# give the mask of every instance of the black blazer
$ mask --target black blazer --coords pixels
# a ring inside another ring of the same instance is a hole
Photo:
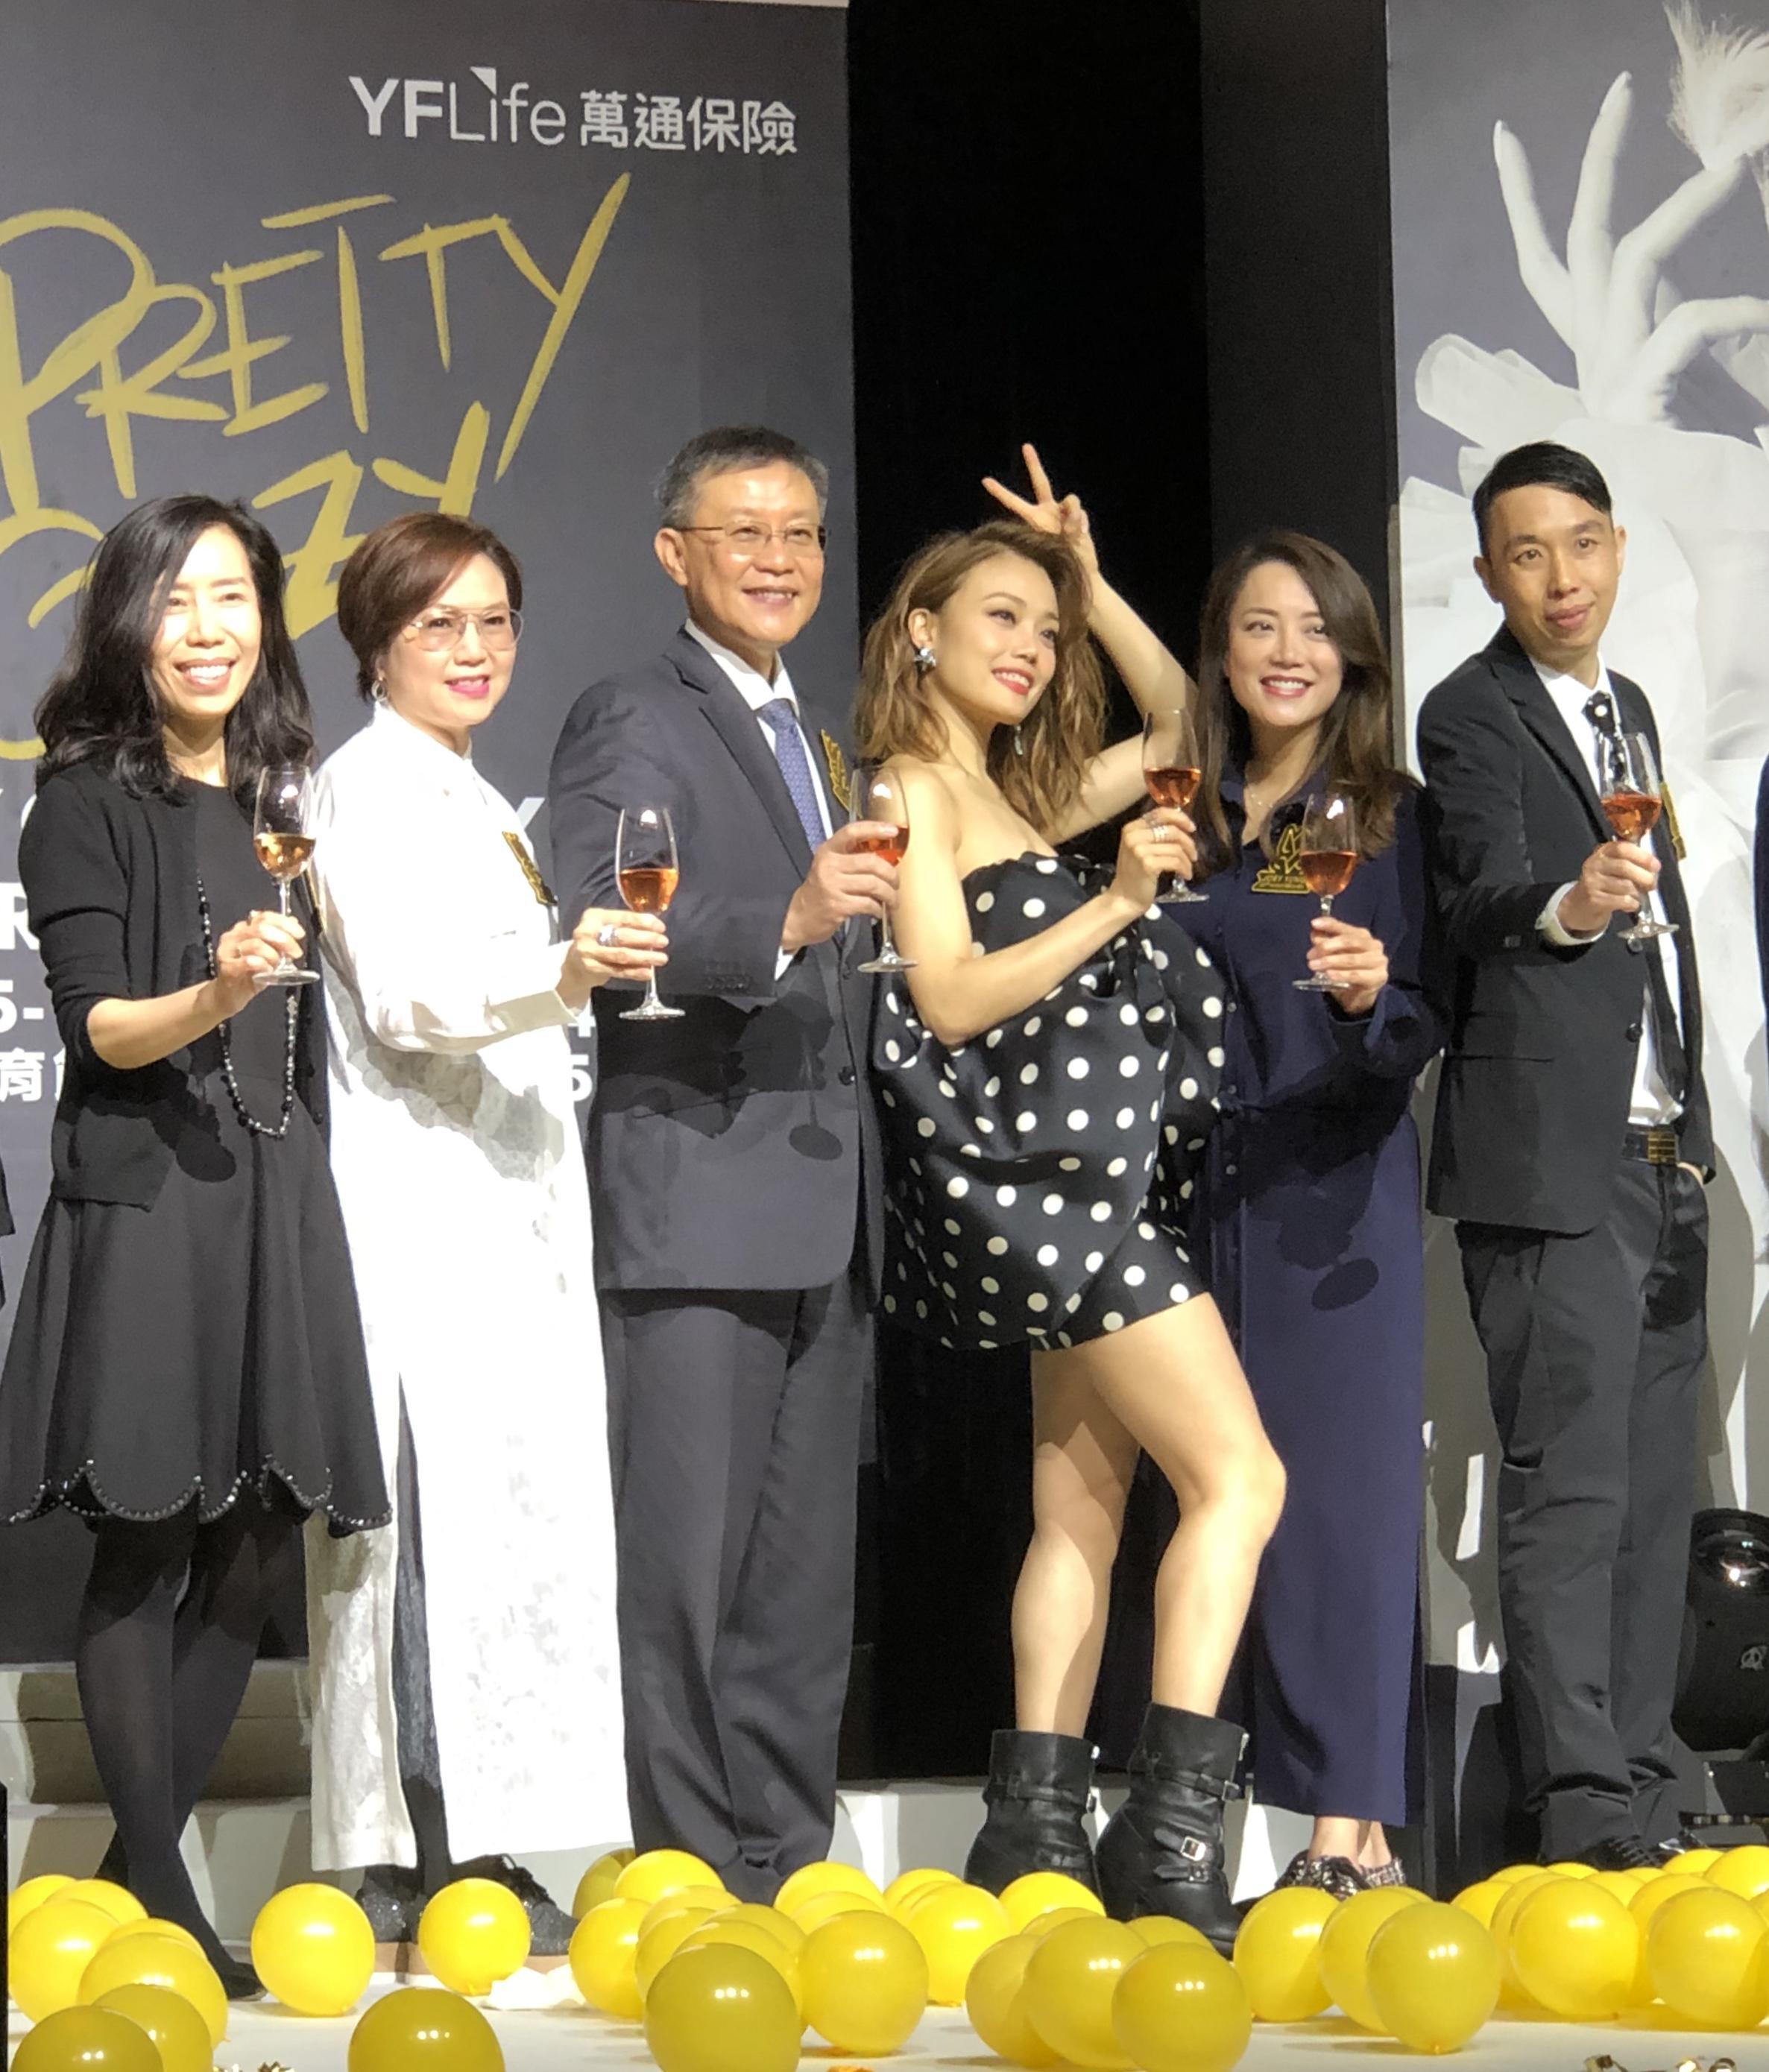
[[[1457,1219],[1572,1234],[1593,1228],[1604,1214],[1620,1162],[1644,1010],[1645,969],[1614,927],[1590,945],[1558,948],[1541,936],[1536,923],[1557,888],[1575,878],[1593,847],[1611,837],[1588,764],[1528,658],[1507,630],[1429,693],[1418,719],[1418,750],[1427,784],[1426,822],[1435,895],[1454,972],[1451,1033],[1439,1083],[1427,1199],[1434,1211]],[[1664,820],[1652,835],[1667,916],[1678,924],[1681,1029],[1691,1075],[1680,1129],[1681,1157],[1706,1170],[1713,1163],[1709,1110],[1701,1073],[1701,1013],[1690,912]],[[1622,724],[1658,742],[1652,712],[1639,687],[1611,673]]]
[[[853,968],[870,952],[870,928],[802,950],[776,981],[777,949],[787,906],[810,865],[810,847],[759,722],[715,660],[685,631],[659,656],[583,693],[568,717],[553,762],[549,800],[553,866],[566,927],[588,906],[619,907],[615,839],[621,807],[657,803],[671,810],[681,865],[681,884],[667,917],[671,948],[660,988],[681,1020],[632,1024],[618,1018],[634,993],[611,985],[594,993],[599,1072],[586,1135],[600,1283],[626,1289],[800,1289],[833,1282],[858,1253],[875,1291],[882,1265],[881,1154],[865,1062],[871,980]]]
[[[136,1071],[120,1071],[103,1063],[89,1043],[86,1025],[92,1007],[105,997],[152,998],[200,983],[208,976],[197,895],[193,813],[174,799],[151,794],[136,799],[89,763],[52,775],[39,789],[19,841],[19,867],[32,930],[38,939],[67,1065],[51,1131],[51,1193],[62,1198],[150,1207],[183,1145],[214,1137],[213,1112],[188,1048]],[[317,1040],[315,988],[306,988],[297,1060],[297,1096],[324,1127],[323,1043]],[[214,917],[220,928],[239,917]]]

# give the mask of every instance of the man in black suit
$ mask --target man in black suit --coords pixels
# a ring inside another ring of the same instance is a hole
[[[634,996],[605,988],[595,1006],[600,1068],[587,1141],[609,1384],[629,1797],[636,1847],[691,1849],[741,1897],[767,1900],[792,1868],[825,1855],[833,1823],[837,1740],[850,1656],[859,1419],[882,1248],[878,1145],[866,1084],[867,924],[895,898],[895,876],[831,797],[780,652],[812,618],[821,592],[826,470],[796,442],[760,427],[702,434],[673,461],[660,486],[659,561],[685,594],[687,623],[660,656],[595,684],[574,705],[554,756],[549,793],[553,852],[566,911],[618,904],[615,840],[621,808],[660,804],[673,814],[681,865],[660,989],[681,1019],[623,1021]]]
[[[1504,615],[1504,629],[1429,694],[1417,726],[1439,909],[1457,961],[1453,1030],[1439,1087],[1427,1202],[1454,1219],[1503,1452],[1498,1499],[1500,1603],[1529,1804],[1540,1815],[1542,1857],[1619,1868],[1661,1860],[1676,1833],[1671,1722],[1694,1490],[1698,1383],[1705,1355],[1707,1216],[1702,1187],[1713,1165],[1694,948],[1672,821],[1663,816],[1639,843],[1613,838],[1599,798],[1607,746],[1619,733],[1658,738],[1645,694],[1604,668],[1598,647],[1615,602],[1625,547],[1603,478],[1584,455],[1542,443],[1502,456],[1476,492],[1477,572]],[[1676,931],[1631,944],[1627,920],[1651,915]]]

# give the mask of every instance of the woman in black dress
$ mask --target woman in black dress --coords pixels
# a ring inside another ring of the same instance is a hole
[[[52,1189],[31,1252],[0,1385],[0,1518],[15,1523],[65,1505],[92,1524],[95,1556],[80,1614],[75,1660],[84,1718],[118,1832],[107,1864],[150,1910],[193,1930],[233,1994],[257,1989],[251,1967],[228,1959],[201,1911],[178,1844],[242,1699],[272,1593],[296,1567],[301,1520],[317,1511],[347,1531],[389,1516],[351,1270],[323,1139],[323,1039],[311,988],[257,989],[286,949],[299,955],[303,929],[261,908],[270,887],[253,854],[251,805],[260,771],[310,755],[309,707],[283,617],[282,563],[271,536],[241,507],[187,495],[145,504],[118,523],[97,549],[68,659],[37,711],[45,750],[19,864],[67,1060],[52,1131]]]
[[[1179,1914],[1225,1946],[1236,1929],[1223,1873],[1221,1806],[1233,1790],[1241,1734],[1213,1716],[1284,1485],[1222,1323],[1182,1235],[1212,1115],[1224,997],[1207,957],[1162,948],[1146,919],[1162,870],[1190,867],[1191,823],[1175,811],[1133,818],[1122,828],[1116,870],[1095,873],[1057,854],[1061,841],[1123,812],[1143,795],[1139,742],[1100,750],[1104,692],[1086,633],[1086,579],[1067,545],[999,521],[936,541],[911,562],[868,639],[857,719],[863,754],[891,760],[912,827],[896,913],[898,943],[916,968],[882,989],[872,1059],[890,1148],[887,1314],[955,1347],[1030,1343],[1035,1396],[1034,1531],[1013,1605],[1017,1728],[994,1737],[985,1821],[966,1874],[994,1889],[1034,1867],[1095,1879],[1084,1825],[1093,1753],[1083,1738],[1104,1638],[1111,1568],[1138,1450],[1147,1450],[1179,1494],[1183,1516],[1157,1577],[1154,1700],[1133,1760],[1130,1796],[1100,1842],[1097,1885],[1112,1912]]]

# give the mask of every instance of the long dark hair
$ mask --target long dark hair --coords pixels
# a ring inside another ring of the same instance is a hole
[[[36,782],[79,763],[93,762],[133,796],[175,794],[176,775],[166,753],[160,707],[151,682],[151,659],[167,594],[200,535],[223,527],[239,538],[250,566],[262,622],[261,654],[253,679],[225,722],[224,738],[229,788],[249,804],[261,773],[268,766],[307,762],[313,750],[311,709],[285,616],[282,558],[269,531],[242,506],[199,494],[155,499],[134,509],[110,529],[94,551],[67,656],[35,710],[36,726],[45,746]]]
[[[1277,562],[1294,570],[1314,598],[1327,634],[1339,651],[1343,672],[1340,693],[1323,720],[1314,766],[1306,781],[1323,781],[1350,794],[1356,805],[1360,855],[1368,860],[1393,841],[1396,804],[1412,781],[1395,765],[1393,742],[1393,684],[1386,650],[1374,604],[1362,579],[1342,555],[1322,541],[1294,532],[1273,529],[1255,536],[1232,552],[1212,573],[1202,614],[1195,714],[1201,774],[1194,815],[1199,823],[1200,876],[1228,865],[1233,849],[1220,789],[1226,767],[1244,770],[1253,745],[1247,717],[1232,694],[1226,671],[1233,610],[1245,582],[1258,567]]]
[[[1019,730],[1021,745],[1016,751],[1008,727],[997,728],[988,750],[988,773],[1015,811],[1043,833],[1058,825],[1078,796],[1088,763],[1100,748],[1106,713],[1102,673],[1088,631],[1086,575],[1067,542],[1016,520],[999,520],[933,539],[909,561],[866,639],[854,717],[858,751],[866,761],[880,761],[898,754],[935,759],[946,750],[944,730],[929,704],[907,621],[915,610],[938,613],[975,567],[1005,553],[1018,556],[1041,569],[1052,582],[1059,610],[1055,673],[1044,694]]]

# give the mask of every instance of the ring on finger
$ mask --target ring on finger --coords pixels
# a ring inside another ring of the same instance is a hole
[[[618,923],[609,923],[603,925],[599,930],[595,939],[599,945],[604,949],[616,947],[619,931]]]

